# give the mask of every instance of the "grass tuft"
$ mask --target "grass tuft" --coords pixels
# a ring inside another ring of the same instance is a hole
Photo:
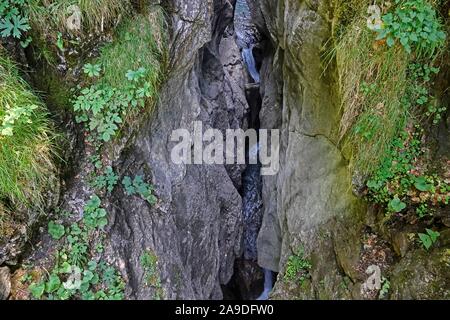
[[[83,32],[87,33],[97,31],[102,31],[110,25],[116,25],[122,15],[126,15],[130,9],[130,2],[126,0],[30,0],[28,7],[30,21],[34,29],[40,30],[43,34],[47,34],[48,28],[56,29],[61,32],[69,31],[67,22],[69,18],[73,13],[70,9],[75,5],[80,9],[82,16],[81,21]]]
[[[363,1],[351,10],[356,15],[348,24],[337,37],[334,55],[335,55],[339,72],[339,82],[343,114],[340,127],[340,137],[345,145],[349,145],[353,153],[353,167],[363,174],[370,174],[377,167],[382,156],[387,153],[391,142],[405,126],[409,115],[409,106],[404,100],[405,91],[409,84],[409,80],[407,74],[410,58],[400,46],[388,47],[384,41],[375,41],[375,34],[367,28],[367,7],[372,3],[369,1]],[[355,8],[359,8],[360,12],[356,13]]]
[[[0,129],[4,124],[7,115],[14,114],[20,108],[28,108],[32,106],[26,119],[20,118],[16,119],[12,125],[12,134],[0,134],[0,202],[6,202],[14,204],[37,205],[41,202],[41,193],[54,169],[52,161],[53,135],[44,106],[40,100],[31,92],[29,87],[20,77],[14,64],[0,52]]]
[[[113,42],[102,48],[100,57],[94,62],[102,65],[104,72],[101,81],[116,88],[121,88],[128,84],[124,80],[126,73],[130,70],[136,70],[141,67],[145,67],[148,71],[150,81],[155,91],[161,80],[167,53],[166,52],[165,21],[162,10],[159,6],[155,6],[150,11],[145,14],[139,15],[125,21],[119,26],[116,36]]]

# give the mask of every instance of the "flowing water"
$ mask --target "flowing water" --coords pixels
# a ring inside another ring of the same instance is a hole
[[[256,84],[260,82],[260,75],[258,71],[256,66],[256,62],[253,53],[253,48],[251,47],[249,48],[244,48],[242,51],[242,57],[246,67],[250,75]]]
[[[261,227],[263,215],[262,188],[261,166],[259,163],[248,165],[243,175],[242,180],[243,216],[244,220],[244,254],[243,259],[251,264],[261,270],[257,264],[257,238]],[[237,0],[235,15],[235,22],[236,40],[238,45],[242,51],[242,59],[247,70],[250,76],[256,84],[260,83],[260,74],[257,67],[257,63],[253,53],[253,49],[256,44],[255,26],[252,24],[250,10],[247,4],[246,0]],[[264,282],[263,293],[259,295],[258,300],[267,300],[272,289],[273,285],[273,273],[269,270],[263,270],[264,274]],[[248,147],[248,157],[254,157],[258,152],[259,147],[256,145]],[[260,107],[255,110],[251,110],[249,117],[259,117]],[[255,105],[254,101],[249,101],[249,105]]]

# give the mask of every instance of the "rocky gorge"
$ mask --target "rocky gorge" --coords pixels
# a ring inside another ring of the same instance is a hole
[[[102,206],[109,214],[103,235],[94,235],[102,240],[103,250],[95,258],[115,267],[123,280],[124,299],[139,299],[265,299],[450,299],[450,210],[448,205],[438,205],[431,220],[409,219],[407,213],[394,222],[387,220],[384,206],[367,199],[367,177],[355,171],[352,152],[345,143],[340,131],[345,113],[340,85],[345,71],[338,57],[327,58],[339,17],[338,12],[348,2],[325,0],[154,0],[148,1],[132,1],[133,10],[145,16],[147,7],[163,8],[167,38],[167,70],[151,112],[138,114],[117,138],[101,147],[101,161],[111,167],[120,179],[137,175],[152,184],[157,202],[153,205],[140,196],[130,197],[126,188],[119,185],[102,195]],[[100,42],[77,48],[79,56],[67,58],[68,71],[61,71],[62,59],[55,65],[37,62],[32,57],[39,48],[39,42],[24,50],[15,43],[9,44],[21,53],[12,56],[37,72],[25,78],[34,88],[44,92],[43,99],[61,130],[69,137],[63,163],[54,170],[55,182],[47,190],[46,213],[36,213],[31,220],[0,244],[0,298],[20,299],[25,266],[32,265],[32,278],[38,278],[55,263],[55,241],[46,232],[49,212],[72,212],[71,216],[57,218],[65,225],[83,219],[86,204],[96,191],[89,181],[94,149],[70,111],[56,111],[56,94],[82,83],[79,68],[70,66],[98,55]],[[260,165],[182,165],[172,163],[171,152],[176,143],[171,140],[172,131],[182,128],[193,133],[195,121],[202,121],[204,129],[278,129],[280,133],[280,169],[277,175],[261,176]],[[449,159],[450,114],[447,110],[427,138],[433,149],[431,160],[443,172],[444,182],[450,180]],[[435,87],[436,97],[443,105],[448,104],[449,67],[444,54]],[[439,237],[430,250],[426,250],[412,237],[426,228],[439,230]],[[62,89],[49,90],[36,74],[52,75],[51,87],[60,82]],[[115,26],[113,22],[97,41],[107,42]],[[379,270],[378,285],[371,286],[372,270]],[[151,266],[142,259],[150,256]]]

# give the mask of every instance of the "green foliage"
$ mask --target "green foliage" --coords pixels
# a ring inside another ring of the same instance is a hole
[[[74,12],[73,7],[75,5],[79,8],[82,18],[82,29],[87,33],[91,33],[114,24],[118,20],[120,16],[126,16],[130,10],[130,5],[129,1],[123,0],[47,0],[27,0],[27,11],[29,11],[31,23],[35,29],[42,32],[44,30],[57,30],[57,32],[64,32],[69,31],[66,22],[69,17]],[[25,2],[25,0],[15,0],[18,1]]]
[[[302,247],[297,250],[296,254],[290,256],[286,265],[286,271],[285,269],[284,279],[288,281],[299,281],[301,285],[309,276],[309,271],[311,270],[312,266],[310,261],[304,258],[304,250]]]
[[[334,50],[339,74],[339,83],[343,112],[341,120],[339,133],[344,148],[353,154],[352,165],[362,174],[370,174],[379,164],[379,157],[386,152],[392,140],[407,123],[409,107],[401,101],[408,83],[407,70],[409,60],[405,51],[397,47],[386,47],[379,48],[374,45],[374,36],[372,31],[367,28],[367,7],[370,1],[366,1],[366,6],[356,2],[354,6],[362,6],[352,22],[338,39]]]
[[[445,205],[449,202],[448,186],[443,179],[435,175],[426,173],[425,169],[421,167],[420,161],[424,156],[422,141],[424,132],[418,124],[414,129],[409,128],[400,132],[397,138],[392,139],[386,151],[376,156],[380,164],[372,169],[370,178],[367,184],[370,199],[378,203],[386,204],[390,213],[400,213],[409,206],[413,206],[420,219],[432,214],[429,204],[436,206]],[[435,100],[430,90],[434,76],[439,73],[439,69],[425,63],[414,62],[409,64],[407,71],[408,83],[403,94],[403,104],[413,113],[419,115],[419,119],[429,119],[435,124],[439,123],[444,107],[435,107]],[[377,130],[382,130],[380,126]]]
[[[422,121],[429,119],[435,123],[440,121],[445,110],[430,93],[433,77],[439,70],[431,64],[442,45],[444,33],[435,9],[436,3],[431,4],[424,0],[397,1],[393,6],[383,5],[380,9],[385,12],[384,21],[381,28],[374,28],[381,40],[389,37],[389,41],[377,40],[376,35],[368,26],[367,15],[367,7],[374,4],[372,1],[343,1],[337,0],[338,12],[345,8],[344,12],[352,12],[351,16],[345,18],[345,28],[341,30],[334,49],[329,56],[336,56],[344,114],[341,121],[340,135],[343,140],[345,150],[352,153],[352,164],[359,174],[372,175],[391,147],[392,142],[403,131],[413,115]],[[415,52],[411,55],[400,45],[392,45],[392,41],[402,43]],[[344,18],[338,15],[335,25],[339,25]],[[421,33],[415,42],[417,32]]]
[[[425,114],[426,117],[431,118],[434,124],[438,124],[442,118],[442,114],[446,111],[446,107],[440,106],[436,106],[436,102],[430,91],[432,84],[433,77],[439,73],[440,69],[429,65],[415,62],[409,65],[408,74],[411,80],[411,84],[407,87],[406,94],[408,97],[408,104],[415,106],[420,114]]]
[[[138,175],[132,180],[129,176],[124,177],[122,183],[125,189],[126,193],[130,196],[135,195],[139,195],[152,205],[156,204],[157,199],[152,193],[154,189],[150,184],[144,182],[143,177]]]
[[[28,18],[24,11],[26,0],[2,0],[0,4],[0,33],[2,37],[8,37],[12,36],[18,39],[22,38],[23,34],[30,30]]]
[[[138,81],[134,77],[132,81],[128,81],[128,85],[120,89],[115,88],[103,83],[95,84],[82,90],[80,95],[73,100],[74,110],[78,115],[76,119],[78,123],[86,123],[89,130],[95,140],[99,140],[103,142],[108,142],[117,133],[129,106],[142,108],[145,104],[145,99],[151,97],[152,93],[150,83],[142,80]],[[139,74],[139,80],[145,77],[146,71],[143,67]],[[85,70],[87,70],[95,75],[95,71],[90,67],[85,66]],[[128,71],[133,73],[136,71]]]
[[[104,174],[96,177],[92,183],[93,187],[99,190],[101,190],[105,188],[108,192],[112,192],[115,186],[117,185],[119,178],[115,173],[112,167],[107,167],[104,172]]]
[[[394,12],[390,12],[383,16],[383,28],[377,30],[378,33],[377,40],[386,39],[387,45],[391,47],[395,45],[397,39],[408,53],[412,53],[413,48],[419,55],[426,55],[430,56],[434,54],[438,48],[442,47],[446,38],[445,32],[443,30],[443,26],[437,17],[436,9],[425,0],[395,0],[396,6]]]
[[[59,50],[64,51],[64,43],[63,36],[61,32],[58,32],[57,37],[56,46],[57,46]]]
[[[406,207],[407,206],[406,203],[402,202],[397,196],[395,198],[389,202],[389,209],[393,212],[398,213],[404,210]]]
[[[381,281],[382,285],[381,289],[379,293],[379,299],[383,299],[387,298],[391,287],[391,283],[390,282],[387,278],[383,277],[382,277]]]
[[[48,224],[48,231],[52,238],[56,240],[60,240],[65,234],[65,231],[64,226],[61,225],[53,221],[50,221]]]
[[[90,164],[91,162],[95,169],[99,170],[103,168],[103,164],[101,160],[101,156],[98,154],[94,154],[89,157]]]
[[[100,207],[101,201],[98,196],[94,195],[87,203],[84,209],[84,222],[89,229],[101,229],[105,227],[108,223],[106,210]]]
[[[32,124],[33,113],[38,107],[37,105],[33,105],[18,106],[14,108],[5,109],[5,113],[0,128],[0,135],[5,136],[13,136],[15,127],[16,128],[21,125]]]
[[[117,133],[125,121],[130,111],[137,112],[145,107],[147,101],[155,101],[157,89],[161,81],[162,75],[162,60],[164,55],[162,31],[164,19],[161,12],[158,8],[147,17],[137,16],[119,27],[117,38],[113,43],[104,47],[99,58],[95,62],[84,65],[84,73],[91,78],[96,78],[93,84],[81,90],[80,94],[73,99],[73,109],[77,114],[77,122],[86,124],[91,140],[100,144],[111,140]]]
[[[83,68],[84,73],[88,75],[90,77],[99,77],[102,69],[100,64],[91,64],[87,63]]]
[[[81,228],[77,223],[73,223],[70,227],[68,231],[67,239],[68,248],[60,251],[60,256],[64,261],[68,261],[71,265],[80,267],[87,263],[88,259],[89,239],[89,231],[85,228]]]
[[[34,298],[39,299],[41,298],[45,291],[45,282],[41,282],[37,283],[34,283],[29,286],[29,289],[31,293]]]
[[[147,15],[137,15],[132,19],[124,21],[117,29],[117,35],[114,42],[102,48],[100,57],[94,63],[99,64],[103,67],[103,75],[102,81],[115,88],[124,89],[129,85],[129,81],[124,81],[124,75],[130,80],[141,81],[148,84],[148,90],[151,94],[151,98],[155,100],[159,85],[163,79],[164,64],[167,56],[167,31],[165,31],[165,19],[162,11],[159,6],[154,6]]]
[[[28,85],[20,77],[14,64],[0,51],[0,199],[9,199],[13,204],[17,202],[27,205],[38,205],[41,201],[41,193],[43,189],[50,181],[54,167],[52,159],[53,155],[53,140],[55,136],[51,128],[45,108],[41,101],[34,95]]]
[[[158,259],[156,255],[149,250],[145,250],[140,257],[140,263],[144,271],[145,283],[146,285],[155,288],[155,300],[159,300],[163,298],[163,294],[161,282],[158,270]]]
[[[410,132],[405,132],[398,138],[394,140],[388,153],[381,161],[381,165],[377,169],[368,181],[367,185],[369,192],[369,199],[374,202],[387,205],[389,212],[394,213],[398,213],[407,208],[408,204],[415,207],[417,215],[421,218],[426,217],[430,212],[429,204],[434,206],[447,205],[450,197],[448,190],[448,186],[443,179],[435,175],[428,175],[423,173],[417,161],[423,157],[423,150],[421,140],[422,130],[417,126],[416,131]]]
[[[162,39],[163,18],[160,8],[146,17],[140,16],[122,25],[119,29],[117,38],[115,42],[102,48],[101,56],[94,63],[85,65],[84,72],[90,77],[98,77],[97,81],[89,87],[82,89],[80,94],[73,100],[74,110],[78,114],[77,121],[86,124],[93,140],[101,143],[110,141],[117,133],[125,120],[130,109],[135,111],[144,108],[147,100],[155,101],[157,89],[162,79],[162,61],[164,54]]]
[[[431,248],[433,244],[437,242],[438,238],[440,237],[440,233],[432,230],[430,229],[426,229],[426,234],[420,233],[418,235],[421,243],[426,250],[428,250]]]
[[[81,223],[74,223],[65,230],[62,226],[53,223],[49,224],[49,232],[56,240],[66,236],[64,245],[56,254],[56,264],[45,280],[30,284],[29,289],[35,299],[60,300],[76,299],[91,300],[119,300],[124,298],[124,283],[116,269],[103,262],[94,261],[94,255],[101,252],[103,247],[100,242],[94,245],[97,240],[103,238],[97,235],[107,223],[106,212],[101,206],[101,201],[95,194],[87,203],[84,209],[84,215]],[[91,251],[91,247],[95,247],[96,251]]]

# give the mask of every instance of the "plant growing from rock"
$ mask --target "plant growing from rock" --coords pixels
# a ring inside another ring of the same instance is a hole
[[[426,229],[426,233],[419,233],[418,235],[421,243],[426,250],[429,250],[432,246],[433,244],[437,242],[438,238],[440,237],[440,233],[432,230],[430,229]]]
[[[382,276],[381,283],[381,288],[379,294],[379,299],[383,299],[387,298],[391,287],[391,283],[390,282],[387,278],[383,277]]]
[[[394,11],[388,13],[382,17],[383,23],[383,27],[375,30],[378,32],[377,40],[385,39],[388,46],[393,47],[398,40],[408,53],[412,53],[413,49],[420,55],[425,55],[430,56],[434,54],[438,48],[444,44],[446,37],[443,27],[439,20],[435,8],[425,0],[395,0],[396,7]]]
[[[290,281],[299,281],[301,285],[309,276],[309,272],[312,267],[311,262],[304,257],[304,250],[301,246],[295,254],[289,257],[286,266],[284,277],[285,280]]]
[[[145,99],[151,97],[152,93],[150,83],[146,81],[142,80],[146,74],[146,69],[141,68],[136,71],[128,71],[127,75],[128,79],[127,85],[123,88],[116,88],[104,83],[95,84],[87,88],[81,90],[81,94],[76,97],[73,101],[74,110],[78,115],[76,119],[78,123],[85,123],[94,140],[98,140],[101,142],[108,142],[114,137],[124,120],[123,119],[129,107],[144,107],[145,103]],[[100,73],[95,65],[86,65],[85,70],[89,75],[95,76]]]
[[[152,205],[156,204],[157,199],[152,193],[154,189],[150,184],[146,183],[140,175],[136,175],[134,179],[132,179],[128,176],[124,177],[122,183],[128,196],[139,195],[149,203]]]
[[[144,271],[145,285],[155,288],[155,299],[158,300],[162,299],[163,292],[160,278],[158,270],[158,259],[156,255],[150,250],[145,250],[140,257],[140,264]]]
[[[31,283],[29,289],[33,297],[37,299],[62,300],[72,299],[95,300],[110,300],[123,299],[124,293],[124,283],[115,268],[97,260],[93,254],[101,253],[99,243],[94,246],[94,242],[103,238],[99,234],[107,223],[106,212],[101,206],[100,198],[94,195],[87,203],[84,209],[84,215],[81,223],[74,223],[66,228],[53,222],[49,222],[49,232],[56,241],[65,237],[63,247],[57,251],[55,258],[56,264],[47,277],[38,282]],[[96,252],[89,249],[92,247],[97,247]]]
[[[96,177],[91,184],[93,187],[99,190],[106,189],[108,192],[112,192],[115,186],[117,185],[119,178],[115,173],[112,167],[108,166],[102,175]]]

